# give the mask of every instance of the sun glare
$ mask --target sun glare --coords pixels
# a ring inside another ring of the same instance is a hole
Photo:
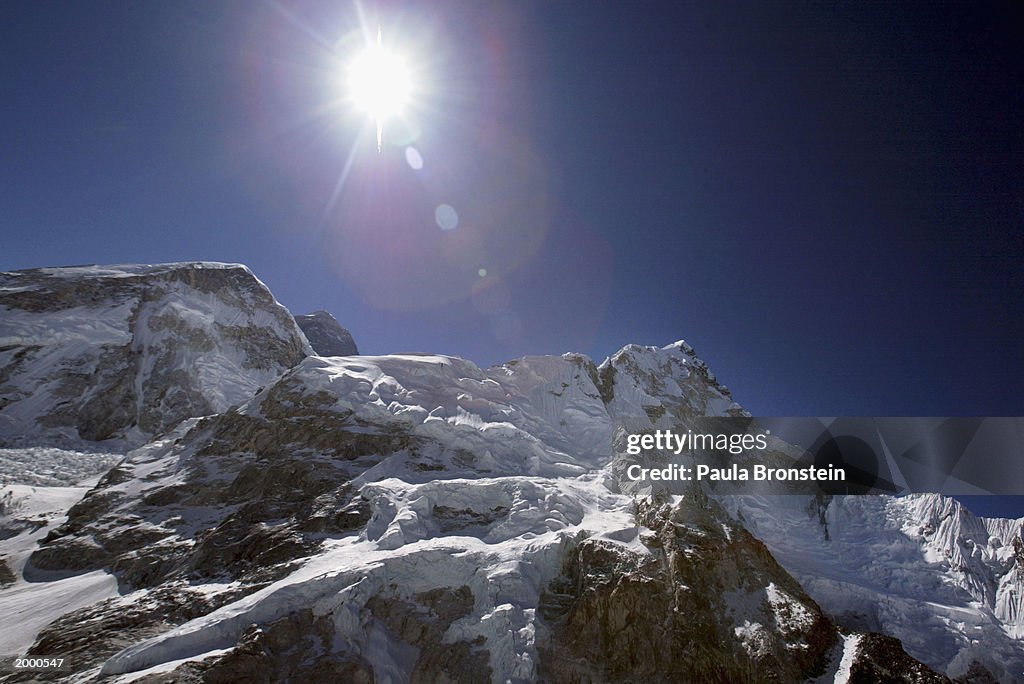
[[[349,97],[356,107],[370,115],[376,121],[378,150],[381,146],[383,124],[386,119],[401,114],[410,97],[411,86],[409,74],[405,61],[399,56],[385,49],[382,45],[378,35],[378,42],[352,60],[347,69]]]
[[[380,46],[373,46],[353,60],[349,67],[349,86],[352,99],[356,105],[375,118],[386,118],[399,114],[408,100],[410,88],[408,71],[403,60],[398,56],[388,52]]]

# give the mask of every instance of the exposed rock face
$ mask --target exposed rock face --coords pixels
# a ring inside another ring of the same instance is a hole
[[[358,350],[355,342],[350,332],[341,326],[330,313],[321,310],[310,314],[296,315],[295,320],[305,335],[316,354],[322,356],[343,356],[358,355]]]
[[[253,625],[243,633],[237,646],[224,656],[202,662],[186,664],[171,673],[145,677],[135,681],[152,684],[184,684],[192,682],[221,683],[245,682],[255,684],[271,684],[288,681],[343,682],[347,684],[374,684],[373,670],[356,654],[347,653],[337,647],[333,625],[330,620],[322,616],[315,616],[311,610],[304,609],[278,619],[266,625]]]
[[[443,643],[444,634],[455,621],[470,616],[475,604],[474,595],[468,586],[464,585],[454,589],[443,587],[419,593],[407,599],[383,595],[374,597],[366,604],[370,615],[381,621],[395,638],[418,649],[419,655],[409,675],[410,682],[416,684],[430,684],[434,682],[459,683],[485,682],[491,680],[492,671],[489,665],[489,655],[482,645],[486,642],[484,638],[448,644]]]
[[[197,590],[183,582],[171,582],[141,596],[137,594],[109,599],[66,614],[46,627],[25,654],[41,656],[60,653],[75,662],[75,671],[80,672],[99,665],[109,654],[129,646],[137,640],[157,635],[188,620],[200,617],[255,590],[251,587],[242,589],[234,588],[212,594]],[[3,678],[1,682],[64,681],[67,673],[49,672],[27,672]]]
[[[589,539],[572,549],[565,562],[565,574],[553,583],[543,599],[541,613],[553,626],[554,637],[542,655],[542,673],[553,682],[603,681],[634,682],[801,681],[824,672],[837,635],[834,627],[802,589],[773,559],[765,547],[696,489],[677,504],[638,503],[638,522],[653,531],[641,540],[654,551],[643,555],[609,542]]]
[[[219,412],[252,396],[253,392],[299,361],[311,351],[287,310],[277,303],[267,288],[244,266],[201,262],[150,266],[79,267],[25,270],[0,274],[0,441],[95,440],[119,439],[136,445],[189,417]]]
[[[950,684],[949,679],[912,658],[906,653],[897,639],[879,634],[871,633],[859,636],[856,652],[850,669],[848,683],[853,684],[874,684],[881,682],[896,684]],[[986,680],[982,678],[968,680],[978,684]],[[983,669],[975,672],[982,676]]]
[[[340,534],[359,529],[369,520],[369,506],[348,484],[355,471],[350,461],[393,450],[401,440],[346,431],[344,420],[337,416],[330,425],[309,406],[280,417],[287,429],[280,430],[265,422],[231,413],[189,422],[164,442],[136,452],[130,460],[113,470],[68,513],[68,521],[50,533],[31,556],[29,571],[111,569],[125,588],[157,587],[167,582],[228,578],[251,586],[279,578],[288,571],[288,563],[315,550],[327,534]],[[317,458],[307,450],[314,444],[325,444]],[[284,413],[269,396],[266,400],[268,410]]]
[[[5,558],[0,557],[0,587],[8,586],[15,583],[16,579],[14,574],[9,568]]]

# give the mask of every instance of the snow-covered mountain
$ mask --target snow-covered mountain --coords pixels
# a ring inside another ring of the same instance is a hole
[[[1015,681],[1022,645],[1018,631],[1021,521],[979,521],[942,498],[721,496],[695,487],[658,491],[631,486],[621,478],[626,433],[659,428],[683,429],[708,416],[747,416],[689,346],[680,342],[661,348],[629,345],[599,365],[579,354],[523,358],[484,370],[464,359],[435,355],[301,357],[236,404],[186,418],[136,449],[90,489],[9,487],[0,515],[0,607],[10,628],[1,642],[10,653],[61,654],[75,664],[73,673],[10,674],[3,682],[47,678],[71,681],[335,681],[354,682],[949,681],[941,673]],[[76,599],[38,604],[43,594]]]
[[[843,643],[831,622],[761,544],[702,493],[641,503],[619,492],[608,470],[618,421],[650,424],[649,407],[737,410],[688,347],[680,343],[663,349],[631,347],[599,366],[579,355],[527,358],[485,370],[458,358],[435,356],[308,358],[236,411],[188,422],[166,438],[136,451],[69,512],[67,523],[48,534],[28,561],[28,576],[113,569],[124,595],[61,618],[39,634],[35,646],[89,658],[106,676],[172,670],[171,681],[273,673],[272,680],[324,674],[345,680],[438,681],[463,675],[467,681],[549,681],[734,680],[750,673],[795,682],[825,671],[841,659]],[[296,632],[314,641],[315,649],[294,645]],[[137,643],[120,652],[127,624]],[[654,388],[650,369],[670,369]]]
[[[219,412],[248,399],[259,388],[312,352],[288,311],[244,265],[200,262],[194,263],[42,269],[0,273],[0,440],[11,443],[102,441],[116,439],[135,446],[177,424],[185,418]]]

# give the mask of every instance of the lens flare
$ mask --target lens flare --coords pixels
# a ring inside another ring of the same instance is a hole
[[[435,220],[437,224],[442,230],[447,231],[453,230],[458,226],[459,220],[458,213],[454,208],[447,204],[440,204],[435,211]]]
[[[407,163],[413,170],[417,171],[422,170],[424,163],[422,156],[416,148],[412,146],[407,146],[405,149],[405,156]]]

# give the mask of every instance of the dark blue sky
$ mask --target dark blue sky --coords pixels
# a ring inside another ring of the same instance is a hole
[[[90,2],[7,2],[0,4],[0,269],[73,264],[206,259],[245,262],[296,313],[325,308],[351,329],[364,352],[437,351],[487,364],[526,354],[582,351],[600,359],[629,342],[661,345],[685,337],[746,407],[761,415],[1024,415],[1024,277],[1024,66],[1021,13],[1011,2],[952,5],[791,3],[364,3],[366,15],[380,17],[386,41],[408,53],[423,86],[407,123],[392,122],[379,155],[366,122],[338,101],[337,66],[360,42],[355,6],[345,2]],[[445,232],[434,219],[441,203],[455,208],[460,224]],[[407,164],[407,144],[425,161],[418,171]]]

